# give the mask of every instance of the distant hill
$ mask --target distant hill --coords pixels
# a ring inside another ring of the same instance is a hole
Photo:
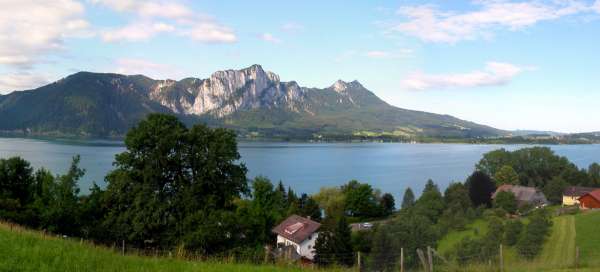
[[[0,97],[0,131],[38,135],[61,135],[107,137],[118,137],[124,135],[129,128],[149,113],[156,112],[175,114],[189,124],[201,122],[234,129],[240,134],[267,137],[311,138],[320,135],[389,135],[401,137],[436,137],[469,138],[506,136],[508,132],[449,116],[399,108],[389,105],[356,81],[349,82],[337,81],[332,86],[322,89],[301,87],[295,81],[281,82],[278,75],[265,71],[258,64],[245,69],[217,71],[209,79],[187,78],[179,81],[169,80],[156,80],[140,75],[127,75],[80,72],[45,86],[33,90],[14,92]]]

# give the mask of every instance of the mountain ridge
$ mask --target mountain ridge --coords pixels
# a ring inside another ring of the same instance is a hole
[[[256,135],[268,137],[293,137],[308,138],[324,135],[343,135],[356,136],[376,134],[405,138],[424,137],[451,137],[464,138],[493,137],[507,135],[505,131],[459,119],[452,116],[405,109],[393,106],[382,100],[356,80],[348,82],[340,80],[325,88],[314,88],[302,87],[295,81],[282,82],[277,74],[263,70],[262,66],[256,64],[243,69],[217,71],[205,79],[190,77],[179,80],[156,80],[143,75],[124,75],[113,73],[78,72],[52,83],[32,90],[20,91],[0,96],[0,131],[14,131],[33,134],[62,134],[106,137],[121,136],[140,119],[152,112],[170,113],[178,116],[190,124],[202,122],[211,125],[234,129],[241,135]]]

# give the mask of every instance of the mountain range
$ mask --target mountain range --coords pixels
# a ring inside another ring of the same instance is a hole
[[[357,81],[347,82],[340,80],[325,88],[304,88],[294,81],[282,82],[277,74],[266,71],[258,64],[244,69],[220,71],[216,72],[206,79],[190,78],[179,80],[157,80],[141,75],[126,75],[103,73],[80,72],[34,90],[18,91],[0,96],[0,131],[7,133],[20,133],[30,135],[44,135],[98,137],[120,137],[146,115],[153,112],[166,113],[176,115],[187,124],[201,123],[234,129],[242,136],[301,138],[305,139],[326,136],[366,136],[381,135],[406,139],[421,137],[475,138],[505,136],[508,132],[456,118],[451,116],[398,108],[383,101]]]

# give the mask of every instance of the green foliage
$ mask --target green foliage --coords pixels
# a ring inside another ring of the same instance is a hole
[[[541,210],[537,210],[529,217],[530,221],[525,228],[516,246],[519,254],[525,258],[529,259],[533,259],[540,253],[544,242],[549,233],[552,223],[549,212],[543,209]]]
[[[411,188],[409,187],[407,187],[404,193],[401,209],[406,209],[411,207],[414,206],[415,200],[415,196]]]
[[[514,214],[517,210],[517,201],[515,195],[510,191],[502,191],[497,193],[495,198],[494,201],[494,207],[502,209],[507,212],[511,214]]]
[[[396,265],[397,253],[400,252],[400,248],[404,248],[405,256],[405,263],[406,267],[415,267],[418,263],[418,258],[416,255],[416,248],[425,249],[429,246],[435,248],[440,235],[437,230],[430,220],[425,216],[410,210],[403,210],[398,217],[392,220],[386,224],[378,227],[375,231],[371,251],[371,258],[370,265],[371,270],[380,271],[392,271]]]
[[[511,246],[515,245],[521,235],[523,228],[523,223],[519,220],[509,220],[505,225],[505,232],[504,241],[506,245]]]
[[[555,176],[549,181],[543,189],[544,194],[551,203],[558,204],[562,203],[562,198],[564,190],[568,185],[565,181],[561,176]]]
[[[364,183],[360,183],[356,180],[352,180],[347,184],[342,187],[342,191],[345,196],[345,208],[348,213],[352,216],[368,218],[369,217],[374,217],[379,215],[378,204],[375,197],[374,192],[371,185]]]
[[[379,202],[381,202],[379,204],[382,210],[383,215],[386,216],[392,214],[395,209],[395,200],[393,196],[389,193],[384,193],[386,194],[383,194]]]
[[[239,240],[233,200],[248,192],[246,177],[246,167],[238,162],[240,156],[237,150],[236,138],[233,132],[222,129],[211,129],[200,124],[188,129],[173,116],[152,114],[128,132],[125,142],[127,150],[116,156],[115,168],[106,178],[108,185],[106,193],[107,213],[104,226],[111,231],[111,237],[122,239],[139,247],[145,246],[145,241],[151,241],[156,245],[166,248],[182,243],[188,248],[212,253],[235,243]]]
[[[446,209],[444,210],[440,219],[440,223],[444,226],[445,229],[464,229],[470,218],[469,211],[473,208],[468,194],[468,190],[464,184],[460,183],[451,183],[446,190],[444,194],[444,200]]]
[[[425,216],[432,222],[436,223],[441,215],[445,208],[444,200],[436,184],[432,180],[428,180],[428,181],[421,196],[415,203],[413,210],[417,213]]]
[[[494,176],[494,180],[496,184],[496,186],[499,186],[505,184],[510,184],[517,185],[521,182],[519,182],[519,177],[516,171],[509,165],[504,165],[496,172]]]
[[[317,194],[313,195],[313,198],[325,212],[326,216],[335,216],[344,214],[345,210],[345,195],[342,191],[340,187],[322,187]]]
[[[518,174],[518,178],[520,185],[544,188],[547,182],[551,180],[555,177],[561,176],[568,184],[575,185],[589,186],[592,182],[588,175],[585,171],[579,169],[565,157],[556,155],[549,147],[531,147],[529,148],[524,148],[511,152],[504,149],[497,150],[486,153],[476,166],[476,169],[490,176],[504,175],[502,168],[509,166]]]
[[[315,243],[315,253],[314,260],[318,265],[325,266],[336,264],[346,266],[353,266],[355,257],[353,253],[351,230],[344,215],[334,220],[326,220],[332,224],[324,224]]]
[[[595,186],[600,186],[600,164],[596,163],[592,163],[588,168],[587,172],[590,177],[590,179],[591,183]]]
[[[491,197],[496,188],[489,175],[484,172],[480,171],[475,171],[467,178],[466,184],[469,189],[469,195],[473,205],[477,207],[483,205],[487,207],[490,207],[492,203]]]

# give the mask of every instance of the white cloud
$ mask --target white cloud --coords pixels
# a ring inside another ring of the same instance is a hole
[[[408,49],[399,49],[401,50],[389,51],[376,50],[368,51],[364,55],[370,58],[379,59],[391,59],[402,58],[410,56],[412,54],[412,50]]]
[[[431,5],[407,6],[402,7],[396,12],[409,20],[390,26],[389,31],[397,32],[416,37],[427,42],[455,43],[464,40],[487,39],[493,37],[495,31],[501,29],[516,31],[543,21],[555,20],[565,16],[591,11],[592,7],[586,3],[576,0],[554,1],[533,1],[517,2],[502,0],[482,0],[473,2],[480,6],[479,10],[464,12],[441,11],[438,7]]]
[[[138,22],[125,26],[121,28],[103,32],[102,35],[102,39],[107,42],[120,41],[140,41],[147,40],[162,32],[172,32],[176,29],[171,25],[163,23],[154,23]]]
[[[88,26],[88,22],[83,19],[84,11],[84,6],[77,1],[69,0],[55,0],[51,1],[39,0],[2,0],[0,4],[0,63],[19,68],[29,68],[36,63],[43,60],[45,55],[55,51],[63,49],[64,38],[81,35]],[[15,76],[10,79],[3,79],[7,82],[14,82]]]
[[[262,40],[271,43],[278,44],[282,42],[280,39],[274,36],[270,33],[264,33],[259,36],[259,38]]]
[[[193,12],[185,6],[178,3],[158,2],[135,0],[92,0],[93,3],[102,4],[120,12],[133,12],[144,17],[158,17],[175,19],[189,17],[193,15]]]
[[[147,60],[143,59],[131,58],[124,58],[115,60],[116,72],[117,73],[129,75],[140,74],[148,76],[157,79],[163,79],[167,78],[174,79],[178,79],[184,76],[184,72],[180,69],[176,67],[170,65],[157,63]]]
[[[213,22],[200,22],[193,25],[188,29],[181,32],[181,34],[190,38],[197,41],[212,43],[233,43],[237,41],[237,38],[233,30],[228,27],[217,24]]]
[[[154,37],[159,34],[166,33],[174,33],[197,41],[211,43],[232,43],[237,41],[237,37],[232,29],[217,22],[209,16],[195,12],[186,6],[179,3],[162,1],[122,0],[91,0],[95,3],[104,5],[118,12],[126,12],[135,14],[133,22],[123,27],[104,31],[102,36],[104,41],[110,42],[115,41],[143,41]]]
[[[600,0],[598,0],[594,3],[593,8],[597,13],[600,13]]]
[[[494,62],[488,62],[484,69],[466,73],[444,74],[427,74],[420,72],[413,73],[403,80],[402,84],[405,88],[415,90],[441,89],[454,88],[466,88],[490,86],[498,86],[507,84],[515,77],[523,72],[535,69],[531,67],[522,67],[508,63]]]
[[[4,94],[9,93],[13,91],[33,89],[44,85],[50,82],[43,76],[26,72],[20,72],[18,73],[12,73],[0,74],[0,94]]]

